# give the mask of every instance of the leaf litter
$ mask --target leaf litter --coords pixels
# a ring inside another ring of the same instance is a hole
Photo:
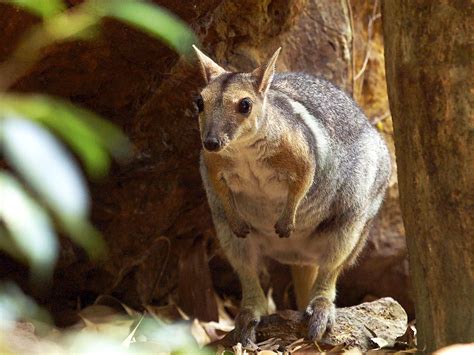
[[[16,334],[16,338],[9,335],[5,337],[0,336],[0,352],[7,350],[15,353],[24,352],[25,348],[18,345],[18,339],[24,338],[34,352],[65,353],[72,351],[83,353],[99,347],[105,351],[117,353],[129,353],[133,352],[170,354],[180,348],[184,343],[184,353],[201,352],[212,354],[260,355],[277,354],[298,354],[343,353],[359,354],[358,349],[350,349],[344,343],[334,346],[311,341],[301,338],[294,341],[286,346],[282,346],[279,338],[271,338],[259,343],[244,347],[239,343],[228,349],[217,343],[234,328],[234,321],[229,311],[234,315],[237,305],[230,300],[217,297],[218,321],[204,322],[197,319],[192,319],[170,299],[168,305],[159,307],[151,305],[145,306],[142,313],[124,304],[114,297],[102,295],[93,304],[77,311],[81,321],[68,329],[60,329],[52,328],[48,335],[40,337],[35,334],[35,328],[31,323],[19,322],[12,332]],[[416,329],[414,323],[410,323],[405,334],[397,340],[395,346],[389,348],[386,339],[377,337],[374,332],[370,331],[374,345],[372,352],[412,353],[416,350],[415,345]],[[270,291],[267,298],[270,307],[274,304]],[[15,338],[15,344],[11,344],[6,340]]]

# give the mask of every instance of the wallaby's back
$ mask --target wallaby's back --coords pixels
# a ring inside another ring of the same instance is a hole
[[[357,208],[369,199],[384,192],[389,180],[391,168],[388,150],[381,136],[370,124],[364,114],[353,100],[344,92],[326,80],[303,73],[276,73],[267,95],[269,104],[279,108],[280,114],[295,125],[295,129],[302,130],[313,148],[315,159],[321,163],[315,170],[315,177],[313,185],[307,196],[306,200],[320,200],[316,195],[325,196],[326,202],[336,208],[336,204],[345,209]],[[346,212],[338,208],[334,213]],[[301,105],[304,109],[298,110]],[[324,146],[320,145],[324,140]]]

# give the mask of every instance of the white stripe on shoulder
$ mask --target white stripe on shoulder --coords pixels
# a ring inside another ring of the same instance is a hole
[[[305,125],[309,128],[315,139],[317,149],[318,153],[318,164],[322,167],[326,163],[329,151],[329,138],[327,133],[321,123],[317,121],[315,117],[309,113],[305,106],[298,102],[288,97],[289,102],[291,105],[295,113],[297,113],[303,120]]]

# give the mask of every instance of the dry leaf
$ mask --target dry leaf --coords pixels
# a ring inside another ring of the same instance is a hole
[[[240,342],[238,343],[237,344],[233,346],[233,350],[235,354],[236,355],[240,355],[244,354],[244,350],[242,349],[242,345]]]
[[[85,332],[100,333],[119,339],[124,339],[129,335],[131,326],[133,325],[136,320],[112,307],[103,305],[94,304],[83,309],[78,314],[84,324],[81,331]]]
[[[134,328],[127,337],[122,343],[121,345],[125,347],[125,348],[129,348],[130,345],[137,330],[143,320],[145,316],[145,314],[143,314],[139,320]]]
[[[182,315],[175,304],[171,304],[159,307],[150,305],[145,305],[145,310],[155,319],[167,322],[173,322],[178,321],[183,319]]]
[[[415,348],[417,345],[416,337],[417,333],[416,326],[416,320],[412,320],[408,325],[406,331],[403,335],[396,339],[397,341],[405,343],[407,347],[411,348]]]
[[[204,328],[197,319],[194,319],[191,326],[191,333],[195,339],[199,346],[201,348],[211,342],[211,340]]]
[[[378,348],[373,350],[381,349],[388,346],[390,344],[385,339],[378,337],[374,337],[370,339],[370,340],[378,346]]]

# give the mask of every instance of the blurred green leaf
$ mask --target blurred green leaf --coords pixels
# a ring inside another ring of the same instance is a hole
[[[86,250],[89,257],[96,259],[104,255],[106,249],[106,245],[101,235],[86,218],[70,218],[70,216],[61,215],[59,216],[62,228],[66,231],[73,241]]]
[[[83,162],[87,173],[93,177],[103,176],[107,172],[110,162],[109,153],[119,160],[125,158],[130,151],[130,145],[126,137],[115,126],[91,112],[80,108],[62,100],[40,95],[5,95],[0,97],[0,115],[16,114],[43,123],[49,127],[69,144]]]
[[[198,43],[196,36],[189,28],[186,23],[167,10],[156,5],[145,2],[128,0],[120,0],[118,1],[107,1],[103,8],[104,15],[110,16],[118,19],[148,33],[160,39],[166,44],[180,53],[186,54],[190,53],[193,43]]]
[[[123,355],[130,354],[130,352],[112,337],[102,334],[92,332],[84,331],[83,332],[77,333],[72,332],[61,340],[62,345],[67,349],[69,353],[80,354],[106,354]]]
[[[51,318],[47,312],[36,304],[34,300],[24,294],[19,287],[11,283],[0,283],[0,329],[4,329],[15,324],[10,322],[20,319],[27,319],[31,321],[37,321],[45,323],[51,323]]]
[[[51,17],[44,21],[43,25],[43,29],[48,36],[48,40],[53,41],[63,41],[77,39],[93,39],[98,34],[99,30],[100,18],[98,13],[86,11],[84,5],[80,6],[75,8],[75,11],[67,13],[61,13],[55,16]]]
[[[5,91],[24,75],[26,75],[28,71],[40,57],[43,49],[56,42],[78,39],[89,39],[94,38],[98,31],[100,23],[100,18],[98,14],[86,11],[85,7],[85,4],[75,6],[74,10],[55,13],[48,17],[41,22],[32,26],[26,31],[17,45],[15,50],[6,61],[0,64],[0,91]],[[24,3],[39,9],[48,9],[41,4],[48,1],[20,1]]]
[[[145,318],[137,332],[137,337],[141,336],[147,339],[148,342],[155,344],[156,348],[156,352],[160,352],[176,354],[190,354],[198,352],[201,354],[213,354],[215,353],[207,349],[199,349],[198,345],[191,333],[189,324],[182,322],[183,323],[165,324],[164,322],[149,318]]]
[[[13,116],[9,116],[0,120],[0,142],[6,158],[10,163],[50,207],[58,218],[61,225],[74,241],[84,248],[94,258],[104,251],[104,244],[100,235],[88,221],[89,205],[88,193],[82,174],[73,159],[54,137],[41,126],[25,119]]]
[[[54,15],[64,10],[65,8],[64,4],[62,0],[4,0],[8,3],[25,8],[25,9],[38,15],[46,18]]]
[[[4,223],[19,252],[28,260],[33,274],[42,278],[49,276],[56,261],[58,253],[58,246],[55,234],[50,219],[43,209],[26,193],[21,185],[10,175],[0,171],[0,189],[1,193],[0,208],[0,216]],[[1,247],[10,242],[5,235],[1,235],[0,246]]]
[[[88,174],[93,177],[104,176],[110,165],[109,154],[118,159],[126,158],[131,150],[130,143],[119,130],[93,113],[62,100],[40,95],[18,95],[2,93],[0,97],[0,145],[12,167],[18,172],[54,213],[61,227],[79,244],[95,257],[104,249],[104,243],[98,232],[88,221],[89,203],[86,187],[80,171],[72,158],[59,142],[43,127],[48,127],[70,146],[83,163]],[[35,62],[44,48],[56,42],[80,38],[96,33],[103,15],[117,19],[157,37],[180,53],[189,53],[192,44],[198,42],[194,34],[185,23],[166,10],[147,2],[136,0],[87,0],[68,11],[61,0],[5,0],[13,5],[20,6],[43,17],[43,21],[27,33],[8,62],[0,67],[0,91],[7,91]],[[0,224],[0,243],[6,239],[5,227]],[[3,244],[12,253],[16,247]],[[36,208],[48,217],[38,203]]]
[[[71,218],[84,217],[88,214],[89,208],[88,194],[84,179],[80,170],[70,155],[55,138],[43,127],[23,118],[12,116],[6,116],[0,123],[0,139],[6,158],[10,163],[56,213],[67,216]]]

